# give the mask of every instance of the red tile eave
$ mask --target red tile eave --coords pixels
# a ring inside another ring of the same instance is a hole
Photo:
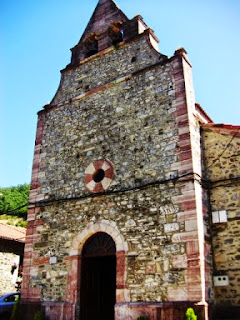
[[[13,238],[0,236],[0,239],[4,239],[5,240],[18,242],[23,243],[25,243],[25,238],[24,236],[22,240],[20,239],[15,239]]]
[[[26,233],[25,229],[8,225],[7,225],[4,223],[0,223],[0,239],[11,240],[13,241],[25,243]]]
[[[201,124],[201,126],[203,129],[206,128],[211,129],[219,133],[226,134],[235,135],[233,136],[240,137],[240,125],[222,124],[208,123],[206,124]]]

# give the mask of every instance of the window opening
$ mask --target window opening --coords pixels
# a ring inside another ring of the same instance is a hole
[[[87,50],[87,52],[86,56],[89,57],[97,53],[98,53],[98,37],[96,33],[91,33],[86,39],[84,43],[85,46]]]
[[[105,171],[102,169],[97,170],[93,175],[93,178],[94,182],[98,183],[99,182],[100,182],[104,179],[105,175]]]
[[[115,242],[113,241],[112,237],[105,233],[101,232],[99,232],[94,235],[88,239],[84,247],[82,254],[85,257],[90,256],[94,256],[111,255],[115,254],[116,250]]]
[[[118,20],[114,22],[113,22],[109,28],[108,29],[108,34],[112,41],[112,45],[115,45],[123,41],[124,32],[123,31],[123,25],[122,21]]]

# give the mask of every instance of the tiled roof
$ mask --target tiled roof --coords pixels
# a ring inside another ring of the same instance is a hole
[[[223,134],[227,134],[234,135],[234,137],[240,137],[240,126],[238,125],[223,124],[207,123],[208,124],[204,124],[200,125],[204,128],[207,128],[212,129],[216,132]]]
[[[5,224],[5,223],[0,222],[0,239],[3,238],[3,239],[12,240],[19,242],[25,242],[26,233],[26,229],[25,228],[17,227]]]

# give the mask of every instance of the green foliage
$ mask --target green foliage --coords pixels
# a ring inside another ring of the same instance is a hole
[[[33,319],[34,320],[44,320],[43,314],[42,314],[41,310],[38,310],[35,315]]]
[[[5,215],[4,213],[4,215],[0,215],[0,220],[5,220],[3,221],[9,225],[14,225],[14,226],[26,228],[28,223],[27,222],[24,218],[20,218],[16,216]]]
[[[192,308],[188,308],[186,312],[186,319],[189,320],[197,320],[197,316],[195,314],[194,310]]]
[[[21,320],[22,318],[22,314],[21,310],[20,299],[18,298],[15,303],[13,309],[10,319],[11,320]]]
[[[138,320],[147,320],[147,317],[143,315],[142,316],[138,316],[137,319]]]
[[[17,216],[26,219],[27,215],[27,206],[29,195],[30,187],[28,184],[24,184],[18,186],[6,188],[0,188],[0,215],[4,215],[5,214],[13,216]]]
[[[18,220],[15,225],[17,227],[27,228],[28,222],[26,221],[20,221]]]

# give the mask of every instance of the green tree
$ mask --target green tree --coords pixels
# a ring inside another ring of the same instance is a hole
[[[0,188],[0,215],[6,214],[21,217],[25,219],[26,219],[27,215],[27,205],[29,196],[30,186],[27,184],[22,184],[24,185],[20,185],[7,188]]]

